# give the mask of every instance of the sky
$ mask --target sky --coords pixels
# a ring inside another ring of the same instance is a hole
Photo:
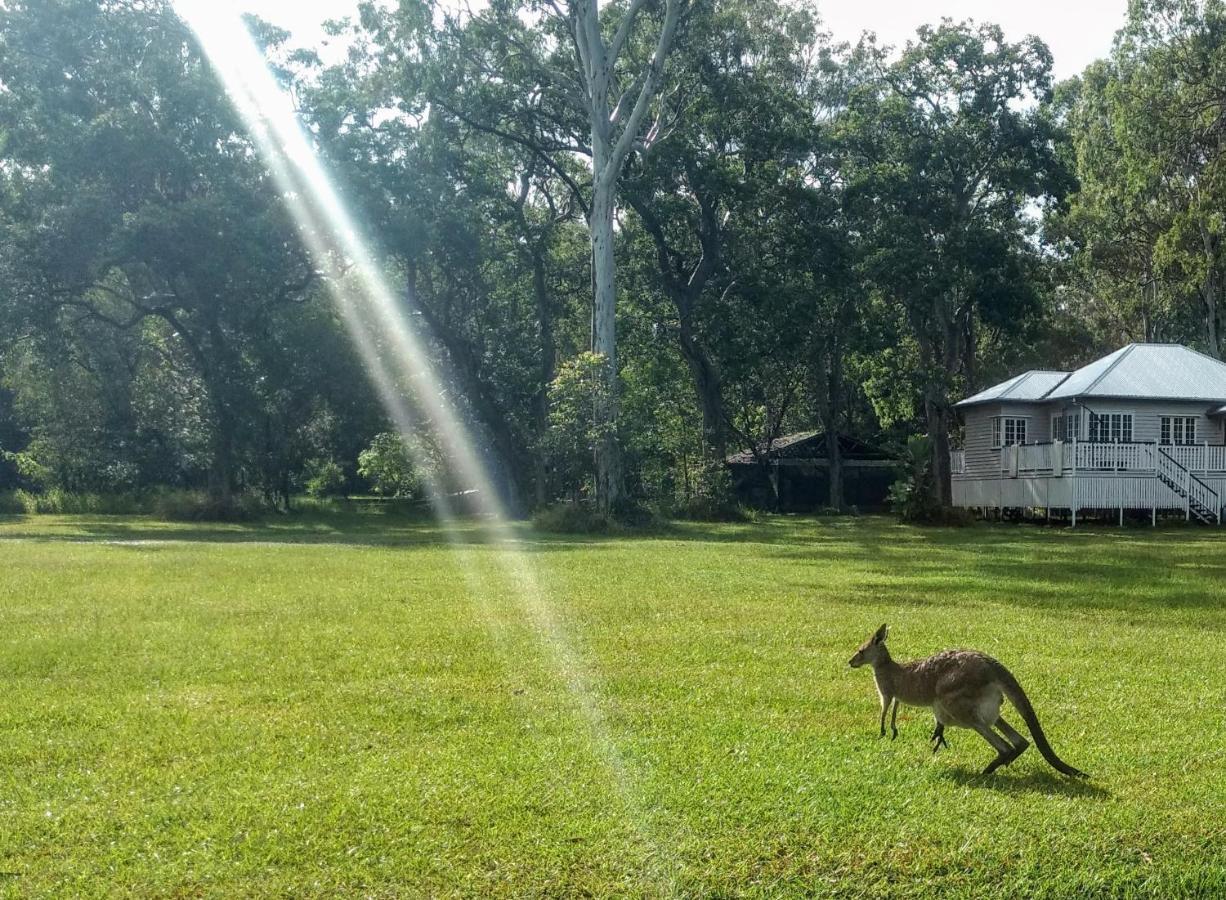
[[[818,8],[828,30],[839,40],[854,40],[865,30],[875,31],[881,42],[901,46],[921,24],[936,22],[943,17],[997,22],[1003,29],[1007,39],[1016,40],[1033,33],[1044,39],[1053,52],[1055,79],[1060,80],[1076,75],[1090,62],[1107,54],[1115,31],[1123,24],[1127,0],[954,0],[819,0]],[[358,0],[218,0],[218,6],[235,5],[293,32],[299,43],[316,45],[323,37],[319,25],[325,19],[352,15]]]

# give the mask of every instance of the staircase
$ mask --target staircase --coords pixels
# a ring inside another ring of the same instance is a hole
[[[1189,514],[1202,523],[1213,524],[1221,524],[1222,499],[1217,493],[1160,447],[1155,447],[1155,471],[1157,478],[1185,502]]]

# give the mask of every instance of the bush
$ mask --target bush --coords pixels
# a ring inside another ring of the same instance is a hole
[[[54,488],[43,492],[20,490],[13,493],[11,501],[27,514],[74,514],[127,515],[142,512],[142,504],[137,496],[129,493],[113,494],[79,493]]]
[[[902,470],[899,477],[890,488],[888,498],[891,508],[902,522],[931,522],[940,520],[940,507],[933,498],[933,481],[931,461],[931,440],[925,436],[915,435],[908,438],[902,461]]]
[[[535,528],[544,532],[575,534],[585,534],[608,533],[618,528],[618,523],[611,517],[603,513],[593,503],[569,502],[556,503],[537,512],[532,519]]]
[[[710,522],[745,522],[751,517],[741,505],[735,494],[731,474],[721,460],[706,465],[697,477],[694,492],[687,496],[675,499],[669,506],[661,510],[668,518]]]
[[[318,498],[340,496],[344,494],[345,482],[345,476],[341,466],[331,459],[313,459],[307,463],[305,489],[309,497]]]
[[[374,493],[384,497],[409,497],[419,493],[421,479],[404,440],[397,433],[385,432],[376,435],[368,448],[360,453],[358,459],[358,472],[370,485]]]
[[[14,470],[21,481],[17,482],[28,487],[36,488],[47,483],[51,480],[51,472],[44,466],[31,454],[27,452],[16,452],[0,450],[0,458]]]
[[[154,517],[168,521],[241,521],[253,518],[268,509],[264,503],[252,495],[234,495],[228,500],[221,500],[199,491],[175,490],[163,490],[153,496],[150,511]]]
[[[739,504],[726,502],[706,495],[696,495],[677,501],[662,512],[669,518],[700,522],[745,522],[751,519],[750,513]]]
[[[0,515],[6,515],[23,514],[25,510],[24,506],[17,496],[17,491],[7,491],[5,492],[0,492]]]
[[[903,456],[903,469],[898,480],[891,486],[888,496],[891,507],[902,522],[915,523],[960,525],[972,521],[970,511],[941,506],[934,498],[934,482],[931,463],[931,441],[925,436],[913,436],[907,440],[906,450]]]

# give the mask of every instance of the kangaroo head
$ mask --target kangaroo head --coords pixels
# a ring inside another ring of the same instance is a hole
[[[886,656],[885,643],[888,632],[888,626],[883,624],[857,651],[848,663],[852,667],[860,667],[866,664],[874,665]]]

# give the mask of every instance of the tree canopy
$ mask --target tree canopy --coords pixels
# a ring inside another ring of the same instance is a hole
[[[737,451],[758,458],[789,432],[824,430],[832,469],[830,506],[841,507],[840,436],[898,449],[925,433],[936,501],[949,500],[948,447],[959,440],[954,401],[1023,367],[1073,366],[1129,340],[1180,340],[1219,358],[1226,352],[1226,167],[1226,12],[1218,0],[1133,0],[1110,55],[1064,85],[1052,84],[1050,51],[1036,37],[1011,42],[991,23],[938,21],[901,47],[832,41],[814,4],[792,0],[497,0],[474,12],[421,0],[361,4],[355,18],[329,26],[346,51],[333,63],[257,19],[247,23],[297,107],[306,134],[373,243],[372,252],[487,459],[498,488],[517,512],[576,498],[616,510],[726,500],[725,457]],[[0,7],[0,490],[129,492],[176,486],[206,491],[220,502],[252,492],[277,505],[306,490],[410,494],[450,469],[443,443],[426,433],[399,436],[347,335],[324,282],[342,276],[312,258],[259,149],[191,32],[167,0],[12,0]]]

